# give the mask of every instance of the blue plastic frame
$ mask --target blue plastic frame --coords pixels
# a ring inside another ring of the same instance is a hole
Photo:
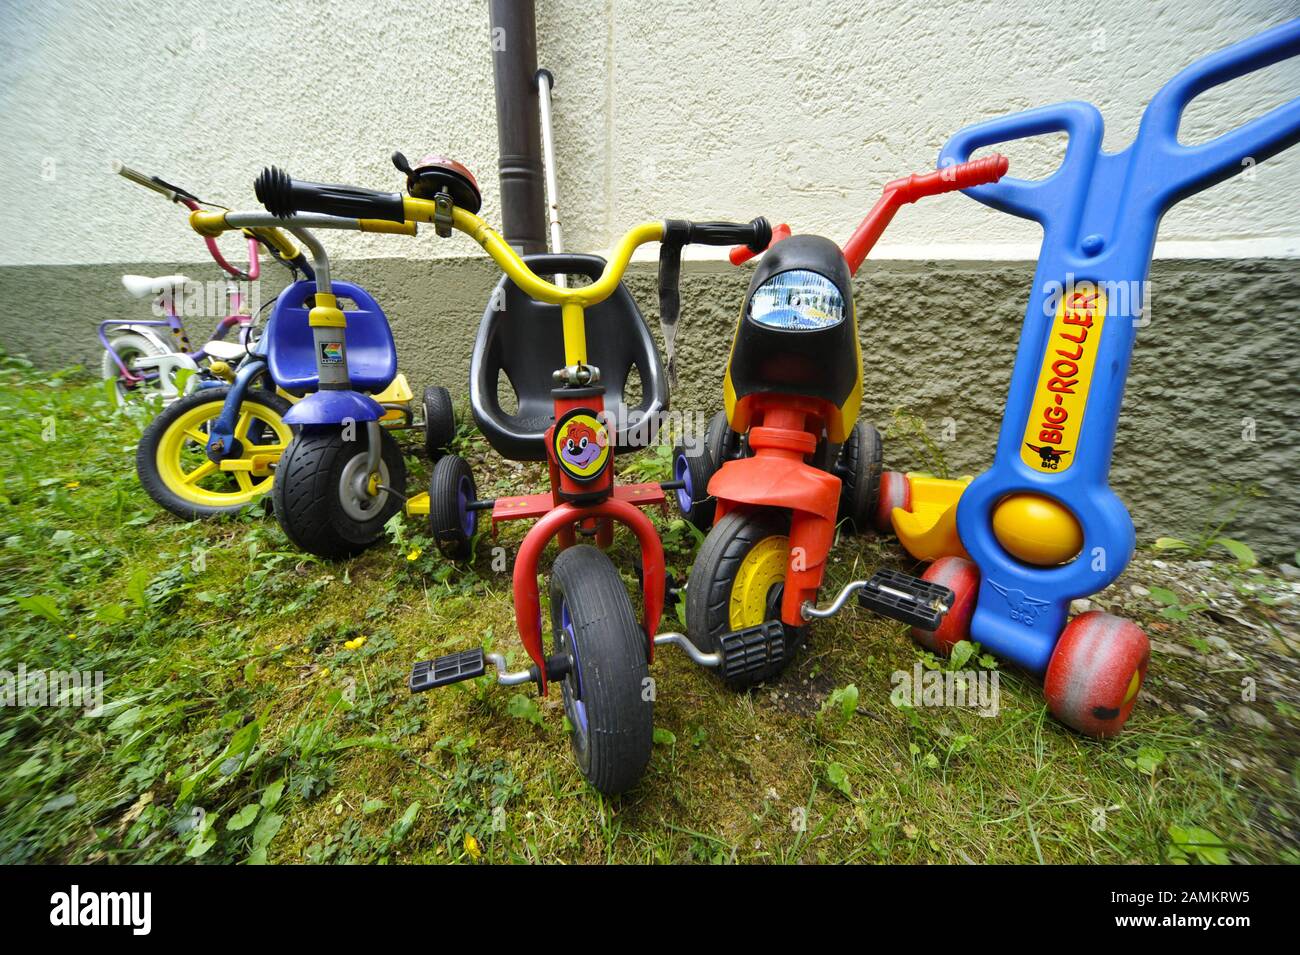
[[[1292,100],[1204,144],[1183,147],[1176,138],[1182,114],[1192,98],[1217,85],[1300,54],[1300,19],[1296,19],[1199,60],[1174,77],[1150,101],[1132,145],[1116,154],[1102,152],[1103,119],[1090,103],[1072,102],[1035,109],[967,127],[941,149],[939,166],[965,161],[980,148],[1016,139],[1063,131],[1069,135],[1064,160],[1053,174],[1038,182],[1011,178],[965,191],[991,208],[1040,222],[1045,232],[1013,370],[994,463],[965,489],[958,506],[957,527],[964,546],[981,571],[981,586],[970,628],[971,639],[1038,674],[1046,668],[1073,599],[1098,592],[1120,575],[1133,554],[1135,538],[1131,517],[1107,483],[1113,445],[1136,329],[1132,315],[1107,314],[1097,349],[1096,368],[1071,466],[1059,473],[1040,473],[1022,463],[1020,449],[1053,319],[1048,300],[1054,282],[1146,283],[1160,218],[1174,203],[1241,172],[1247,159],[1258,163],[1300,141],[1300,99]],[[1051,569],[1025,565],[1004,551],[992,532],[992,512],[1002,498],[1020,491],[1042,494],[1067,504],[1082,526],[1084,542],[1079,558]]]

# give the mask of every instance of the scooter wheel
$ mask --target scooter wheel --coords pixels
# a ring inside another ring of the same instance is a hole
[[[727,461],[740,457],[742,453],[742,436],[730,428],[725,411],[719,411],[711,418],[706,431],[705,442],[715,470],[719,468]]]
[[[443,554],[451,559],[462,560],[471,556],[473,540],[477,527],[478,512],[469,509],[468,504],[476,499],[476,488],[470,464],[457,455],[446,455],[436,462],[430,479],[429,498],[429,521],[431,534]]]
[[[399,446],[387,431],[380,431],[380,465],[378,483],[397,492],[358,490],[358,483],[364,484],[369,429],[360,425],[355,440],[346,440],[342,429],[334,426],[305,428],[296,434],[277,466],[272,498],[277,521],[295,546],[322,558],[343,558],[358,555],[382,536],[386,522],[401,509],[406,487],[405,463]]]
[[[840,451],[837,472],[841,475],[842,483],[838,519],[848,521],[857,532],[865,533],[874,525],[877,502],[880,495],[882,471],[882,440],[877,428],[865,422],[857,421]]]
[[[970,623],[977,600],[980,583],[979,570],[973,562],[959,557],[945,556],[930,565],[922,576],[923,580],[947,587],[953,591],[954,601],[938,628],[932,632],[913,627],[911,631],[913,640],[930,651],[947,656],[955,644],[968,638]]]
[[[676,492],[678,506],[684,518],[698,529],[707,532],[712,525],[716,510],[716,500],[708,495],[707,487],[716,469],[705,442],[690,438],[684,444],[676,446],[673,453],[673,480],[684,482],[684,487]]]
[[[430,386],[425,388],[423,398],[424,413],[426,422],[424,441],[426,451],[431,462],[436,462],[445,453],[456,435],[457,424],[454,406],[449,391],[442,386]]]
[[[653,739],[653,696],[644,692],[648,682],[648,649],[646,635],[638,624],[621,577],[607,555],[591,545],[577,545],[560,552],[554,563],[549,586],[554,652],[568,658],[569,667],[561,686],[573,753],[580,772],[592,787],[607,795],[617,795],[637,784],[650,759]]]
[[[1099,611],[1089,611],[1070,621],[1063,631],[1049,661],[1044,682],[1044,693],[1050,709],[1057,719],[1079,732],[1096,737],[1109,737],[1119,732],[1130,715],[1148,668],[1150,650],[1149,641],[1143,630],[1133,622]]]
[[[689,637],[703,653],[720,652],[722,635],[778,618],[789,556],[789,518],[779,511],[733,511],[719,521],[703,542],[692,567],[686,592],[686,620]],[[745,673],[725,680],[727,687],[741,691],[779,674],[803,639],[804,629],[785,625],[788,652],[778,664],[756,672]]]
[[[223,471],[207,457],[206,446],[208,430],[221,414],[230,388],[220,387],[201,390],[172,402],[147,426],[136,448],[136,468],[140,483],[150,498],[163,508],[185,520],[190,521],[236,513],[271,490],[274,473],[268,469]],[[242,431],[238,458],[249,459],[256,455],[278,458],[292,438],[292,429],[282,421],[291,405],[275,394],[249,388],[240,406],[236,432]]]
[[[877,500],[874,510],[873,522],[877,531],[888,534],[892,529],[892,511],[896,507],[909,511],[911,504],[911,494],[910,483],[905,473],[893,471],[885,471],[881,475]]]

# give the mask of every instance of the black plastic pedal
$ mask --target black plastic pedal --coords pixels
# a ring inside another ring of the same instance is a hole
[[[955,600],[952,589],[891,569],[886,568],[876,571],[859,594],[859,604],[882,615],[928,631],[936,630]]]
[[[779,665],[785,658],[787,650],[785,629],[781,621],[769,621],[759,625],[724,634],[719,639],[721,658],[720,671],[725,679],[761,671]]]
[[[486,660],[484,651],[480,648],[440,656],[430,661],[422,661],[415,664],[408,679],[408,686],[412,693],[424,692],[428,690],[481,676],[486,672]]]

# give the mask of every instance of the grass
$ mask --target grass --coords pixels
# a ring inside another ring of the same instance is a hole
[[[656,657],[656,748],[643,785],[617,801],[588,790],[570,760],[558,698],[474,683],[411,698],[403,682],[413,660],[482,643],[520,663],[506,565],[524,529],[506,526],[498,541],[483,540],[471,569],[449,566],[414,525],[395,526],[389,539],[351,563],[322,563],[295,552],[260,507],[223,523],[185,524],[158,510],[137,486],[131,454],[148,412],[116,412],[99,385],[77,372],[40,373],[15,357],[0,362],[0,669],[103,671],[103,710],[47,707],[0,708],[0,862],[839,862],[1296,862],[1297,713],[1285,704],[1265,704],[1268,728],[1231,721],[1215,710],[1200,722],[1170,703],[1182,688],[1215,682],[1234,691],[1242,670],[1295,665],[1292,636],[1278,635],[1286,651],[1261,664],[1236,642],[1242,661],[1216,671],[1193,646],[1217,625],[1201,612],[1173,622],[1149,599],[1133,614],[1187,654],[1156,652],[1149,688],[1165,705],[1140,703],[1128,731],[1109,743],[1080,738],[1050,719],[1034,679],[1000,670],[1001,709],[992,719],[968,709],[893,706],[891,673],[944,665],[915,648],[898,626],[857,612],[817,626],[810,646],[780,680],[745,696],[730,693],[672,649]],[[838,585],[885,562],[910,566],[892,542],[848,538],[838,543],[829,578]],[[503,464],[468,433],[462,439],[482,484],[522,490],[537,470]],[[1278,631],[1276,598],[1291,591],[1275,574],[1256,574],[1249,623]],[[683,576],[696,541],[679,520],[661,515],[671,569]],[[414,485],[428,466],[409,449]],[[644,454],[636,469],[652,474],[663,462]],[[631,567],[626,541],[618,543],[616,560]],[[996,666],[977,652],[966,667]]]

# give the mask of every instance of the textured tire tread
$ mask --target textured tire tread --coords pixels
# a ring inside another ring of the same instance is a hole
[[[559,633],[561,598],[567,604],[578,650],[580,679],[588,717],[589,765],[579,767],[590,784],[606,796],[621,793],[638,783],[649,761],[653,744],[653,701],[641,699],[648,672],[646,635],[636,620],[624,583],[607,555],[591,545],[576,545],[561,551],[553,566],[550,582],[553,633]]]

